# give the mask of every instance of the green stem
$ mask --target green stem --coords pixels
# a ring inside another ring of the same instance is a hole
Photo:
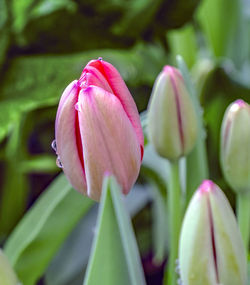
[[[237,194],[237,217],[240,230],[243,240],[246,250],[246,252],[248,252],[250,233],[250,196]]]
[[[181,225],[182,213],[182,209],[181,190],[179,176],[179,161],[171,162],[171,176],[169,181],[168,194],[168,204],[169,216],[170,238],[170,253],[168,261],[168,265],[167,278],[165,278],[165,285],[177,285],[177,275],[175,270],[176,268],[176,261],[178,257],[178,246],[180,229]]]

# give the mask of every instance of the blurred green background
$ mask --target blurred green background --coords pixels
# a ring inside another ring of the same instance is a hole
[[[0,240],[2,246],[10,233],[24,214],[59,172],[55,162],[56,158],[50,145],[54,137],[54,122],[58,101],[65,87],[72,81],[78,78],[85,65],[89,60],[100,57],[110,62],[119,70],[131,91],[140,112],[145,110],[155,78],[165,64],[176,65],[176,55],[181,54],[189,67],[194,85],[203,107],[207,141],[207,146],[211,178],[226,190],[233,204],[235,199],[228,186],[222,177],[218,159],[220,126],[223,114],[229,103],[239,98],[249,101],[250,95],[250,1],[244,0],[69,0],[0,0],[0,179]],[[147,226],[152,222],[148,212],[151,206],[150,201],[136,216],[134,220],[138,237],[142,243],[149,237]],[[143,254],[150,257],[150,241]],[[143,182],[143,172],[140,177]]]

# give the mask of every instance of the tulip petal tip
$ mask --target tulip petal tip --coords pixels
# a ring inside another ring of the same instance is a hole
[[[201,185],[199,189],[201,194],[209,193],[209,192],[213,191],[214,187],[215,184],[210,180],[204,180]]]
[[[113,174],[109,171],[105,171],[104,173],[104,177],[108,177],[112,175]]]
[[[172,66],[166,65],[167,66],[164,66],[163,70],[165,71],[163,72],[169,73],[174,72],[174,68]]]
[[[237,99],[235,102],[235,105],[236,103],[239,107],[243,107],[246,106],[246,102],[245,101],[241,99]]]

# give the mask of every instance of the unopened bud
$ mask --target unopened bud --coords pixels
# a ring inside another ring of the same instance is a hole
[[[221,164],[222,168],[225,178],[231,187],[237,192],[243,193],[250,192],[250,107],[247,103],[242,100],[238,100],[231,104],[230,104],[225,113],[222,124],[221,135]]]
[[[186,213],[184,219],[181,232],[179,248],[180,275],[183,284],[188,285],[199,285],[203,284],[210,285],[246,285],[247,277],[247,267],[245,251],[238,227],[236,221],[235,216],[226,197],[219,187],[210,180],[205,180],[198,189],[194,195],[189,205]]]
[[[128,193],[138,177],[143,155],[144,143],[142,127],[141,127],[139,114],[135,103],[124,81],[115,67],[99,58],[100,59],[90,61],[85,67],[79,80],[73,81],[64,91],[59,103],[56,120],[55,131],[56,141],[52,142],[52,147],[56,152],[58,156],[57,161],[57,165],[62,168],[67,178],[75,189],[95,200],[99,201],[101,197],[104,174],[108,172],[114,175],[122,187],[124,195]]]
[[[181,74],[176,68],[169,66],[165,66],[157,78],[154,85],[149,104],[148,127],[149,138],[159,155],[171,160],[175,160],[189,153],[195,145],[197,134],[197,121],[195,111],[190,97]]]

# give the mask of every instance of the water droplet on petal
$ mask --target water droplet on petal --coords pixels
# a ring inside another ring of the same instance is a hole
[[[102,57],[99,57],[98,60],[101,61],[103,60]]]
[[[75,110],[80,111],[80,107],[78,102],[77,102],[74,107],[75,107]]]
[[[63,168],[63,166],[61,162],[59,155],[56,160],[56,164],[59,168]]]
[[[51,144],[52,149],[56,152],[57,152],[56,140],[53,140]]]

